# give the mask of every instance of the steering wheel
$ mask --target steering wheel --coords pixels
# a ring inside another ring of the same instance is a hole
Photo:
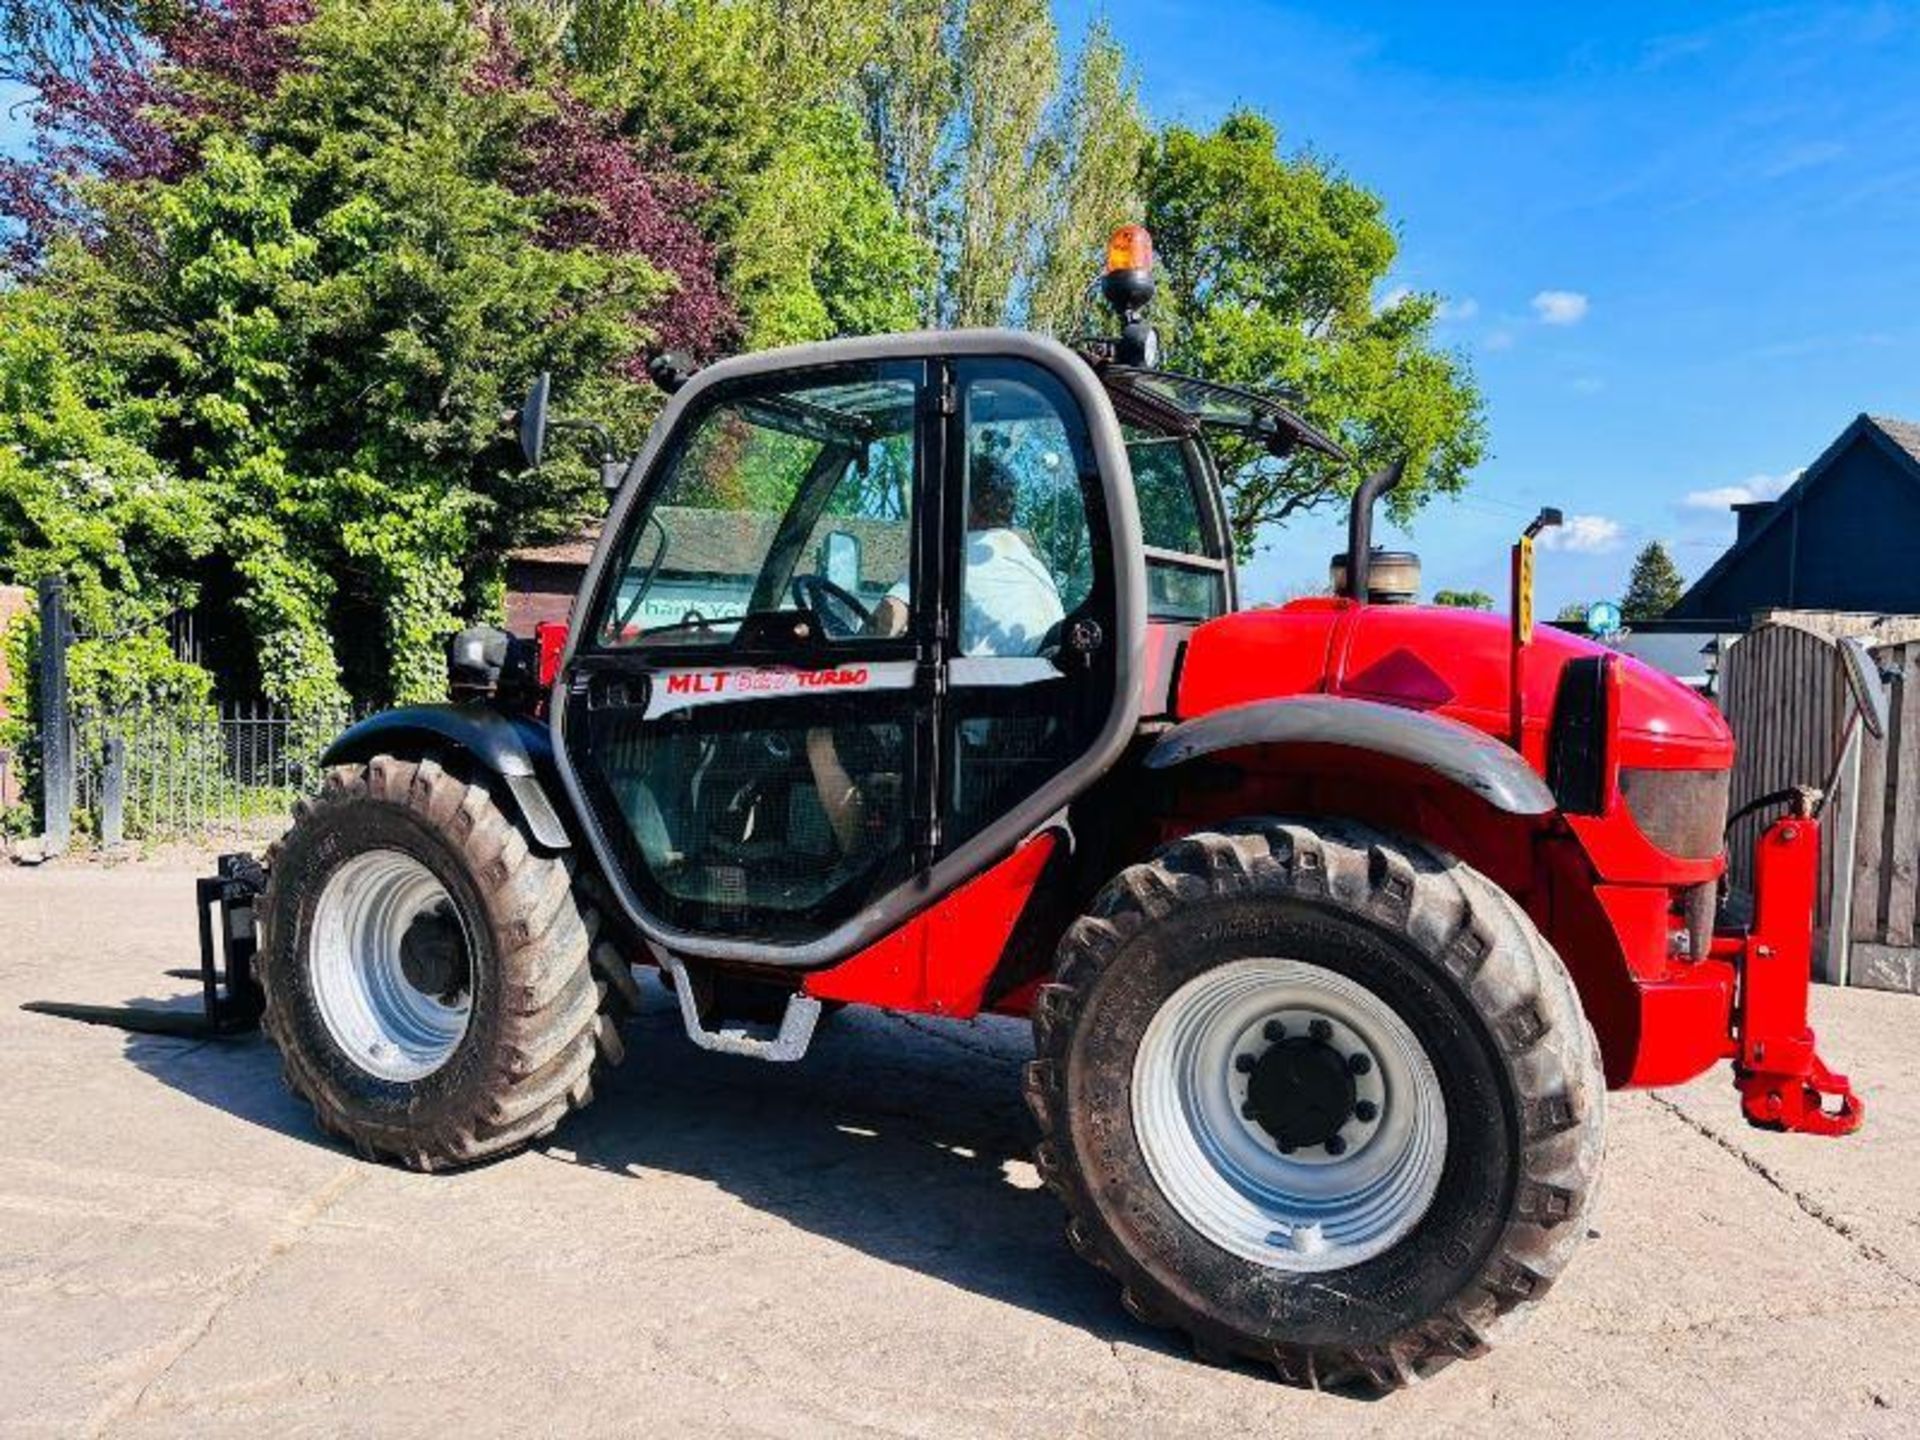
[[[871,609],[842,587],[820,575],[796,575],[792,581],[792,591],[797,604],[815,615],[829,638],[847,638],[864,634],[873,619]]]

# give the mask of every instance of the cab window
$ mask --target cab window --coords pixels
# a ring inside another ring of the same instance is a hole
[[[1130,427],[1125,434],[1146,553],[1149,618],[1194,622],[1224,614],[1228,606],[1226,561],[1202,500],[1206,479],[1195,442],[1179,436],[1162,435]]]
[[[825,381],[788,378],[781,385],[724,396],[682,424],[683,437],[665,465],[645,521],[630,536],[594,628],[599,644],[615,648],[727,644],[747,615],[786,610],[814,612],[825,640],[863,639],[875,603],[906,582],[911,554],[911,500],[915,468],[914,419],[918,380],[875,365]]]

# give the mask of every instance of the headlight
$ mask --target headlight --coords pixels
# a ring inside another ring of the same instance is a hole
[[[1620,789],[1632,818],[1649,841],[1668,854],[1678,858],[1702,860],[1715,858],[1722,853],[1731,770],[1622,768],[1619,779]]]

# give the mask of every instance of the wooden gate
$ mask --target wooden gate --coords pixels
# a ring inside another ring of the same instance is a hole
[[[1915,871],[1920,864],[1920,643],[1909,642],[1872,651],[1883,672],[1891,674],[1889,731],[1883,741],[1867,737],[1862,754],[1861,790],[1853,880],[1852,983],[1920,992],[1920,949],[1916,949],[1920,889]]]
[[[1720,669],[1721,705],[1736,738],[1737,756],[1732,779],[1730,813],[1759,796],[1797,784],[1820,786],[1831,768],[1848,703],[1833,641],[1793,625],[1770,624],[1761,626],[1728,648]],[[1734,891],[1751,894],[1753,845],[1764,825],[1780,813],[1774,808],[1739,822],[1728,836],[1730,877]],[[1821,880],[1818,928],[1824,932],[1842,847],[1832,841],[1826,843],[1826,871]],[[1827,812],[1836,817],[1845,813],[1838,795]]]
[[[1836,894],[1850,894],[1848,978],[1852,984],[1920,992],[1920,641],[1875,646],[1872,653],[1881,670],[1891,675],[1889,732],[1883,741],[1862,733],[1859,804],[1851,808],[1842,776],[1826,810],[1823,837],[1826,865],[1821,885],[1816,955],[1828,954],[1826,931]],[[1722,665],[1722,705],[1740,747],[1732,781],[1732,806],[1791,784],[1822,784],[1830,770],[1851,705],[1832,639],[1794,624],[1764,624],[1730,648]],[[1729,836],[1729,869],[1734,890],[1751,893],[1753,843],[1771,811],[1738,824]],[[1849,870],[1845,821],[1856,815]],[[1838,978],[1839,946],[1821,973]]]

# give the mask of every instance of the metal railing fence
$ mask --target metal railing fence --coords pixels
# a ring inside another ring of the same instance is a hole
[[[264,703],[145,709],[111,713],[75,713],[72,726],[78,809],[99,838],[145,840],[227,828],[284,817],[297,798],[318,788],[324,773],[318,759],[326,747],[356,716],[344,708],[332,713],[295,714]]]

